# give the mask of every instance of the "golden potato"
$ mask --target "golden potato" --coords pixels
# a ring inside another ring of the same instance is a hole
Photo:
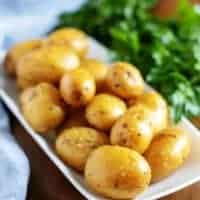
[[[133,105],[136,105],[137,103],[146,105],[152,111],[152,115],[151,119],[154,130],[154,133],[158,133],[162,130],[168,127],[168,120],[169,118],[168,113],[168,109],[166,101],[163,98],[163,97],[156,92],[152,91],[149,92],[146,92],[142,95],[133,100],[134,101]]]
[[[119,62],[115,63],[108,69],[107,78],[106,77],[107,84],[111,91],[117,95],[123,98],[129,99],[142,94],[144,90],[144,82],[139,70],[132,65],[124,62]]]
[[[105,81],[106,76],[108,68],[106,65],[106,64],[99,60],[93,59],[83,59],[81,62],[81,67],[82,67],[88,70],[93,76],[96,82],[96,85],[98,89],[102,87]]]
[[[146,106],[142,105],[137,105],[128,109],[127,113],[118,120],[116,122],[112,128],[111,132],[110,141],[111,139],[111,144],[116,145],[118,145],[128,147],[142,154],[148,147],[152,139],[153,135],[153,130],[152,125],[150,120],[151,112]]]
[[[84,110],[82,108],[81,110],[77,110],[70,114],[69,118],[62,124],[61,130],[63,130],[67,128],[77,127],[82,126],[88,126],[88,123],[86,119]]]
[[[62,45],[73,48],[79,55],[80,56],[85,56],[88,50],[89,44],[89,40],[86,34],[80,30],[73,28],[64,28],[59,30],[58,30],[50,34],[46,41],[47,45],[51,45],[54,44],[59,45],[57,44]]]
[[[91,103],[87,106],[86,111],[86,117],[89,123],[96,128],[100,129],[101,130],[109,130],[117,119],[123,115],[126,111],[126,105],[122,100],[115,96],[107,94],[99,94],[95,96]]]
[[[78,57],[74,52],[74,51],[68,48],[60,46],[52,46],[48,47],[44,47],[37,50],[35,50],[24,56],[23,57],[19,62],[17,68],[17,75],[18,83],[19,87],[23,89],[37,84],[41,82],[48,82],[53,84],[58,83],[61,77],[64,73],[69,71],[78,67],[80,63],[80,61]]]
[[[190,140],[187,133],[183,133],[185,132],[179,128],[169,128],[162,131],[161,130],[161,134],[157,135],[153,140],[147,151],[145,153],[145,157],[150,165],[150,166],[152,170],[152,180],[153,182],[158,181],[163,178],[169,175],[173,172],[179,167],[180,167],[188,156],[190,151]]]
[[[61,124],[63,120],[65,115],[65,111],[63,107],[62,101],[59,93],[57,89],[51,85],[47,83],[40,83],[40,84],[34,87],[25,89],[22,93],[20,97],[22,112],[27,121],[29,122],[33,129],[41,133],[45,133],[55,128]]]
[[[91,101],[95,94],[96,88],[95,82],[93,77],[88,71],[81,68],[79,68],[65,74],[62,78],[60,84],[60,89],[62,96],[67,104],[71,105],[73,107],[79,107],[87,104]]]
[[[57,154],[61,157],[61,159],[74,168],[79,171],[83,171],[86,163],[86,161],[90,153],[96,148],[102,145],[107,144],[109,140],[105,134],[99,132],[94,129],[85,127],[77,127],[75,128],[65,129],[58,137],[56,140],[56,146],[55,144]]]
[[[41,47],[43,43],[41,40],[29,40],[31,41],[27,41],[19,43],[12,47],[8,52],[5,58],[4,63],[5,71],[10,75],[16,75],[16,67],[20,59],[26,54],[33,50],[37,49]]]
[[[125,199],[134,198],[140,193],[147,188],[150,182],[151,178],[151,169],[146,161],[141,155],[134,151],[124,147],[106,145],[101,147],[100,147],[93,151],[90,155],[87,161],[85,168],[85,178],[87,185],[96,192],[105,196],[106,197],[114,199]]]

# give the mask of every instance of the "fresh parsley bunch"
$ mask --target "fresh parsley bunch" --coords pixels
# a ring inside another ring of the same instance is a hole
[[[197,6],[193,6],[186,0],[182,0],[176,16],[167,20],[163,20],[151,14],[151,9],[156,5],[156,0],[90,0],[78,10],[73,13],[63,13],[60,17],[58,28],[68,26],[80,28],[108,47],[111,51],[114,59],[127,61],[132,63],[140,69],[144,76],[146,81],[160,92],[167,100],[171,108],[171,115],[176,123],[184,116],[191,118],[191,117],[200,115],[200,12]]]

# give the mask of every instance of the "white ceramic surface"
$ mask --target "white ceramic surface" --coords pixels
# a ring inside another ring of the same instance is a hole
[[[1,66],[0,73],[0,96],[4,102],[8,107],[11,111],[17,118],[22,125],[32,137],[34,140],[47,155],[57,167],[63,174],[74,186],[83,195],[90,200],[101,200],[105,199],[94,193],[84,184],[83,178],[73,170],[64,164],[57,156],[54,152],[51,144],[48,138],[45,138],[36,133],[27,123],[21,114],[18,103],[17,98],[18,91],[17,91],[15,82],[7,77],[5,75]],[[154,200],[174,192],[192,184],[200,180],[200,133],[186,118],[179,124],[190,134],[192,141],[192,150],[190,155],[183,166],[180,168],[173,174],[167,178],[155,184],[150,185],[150,186],[145,192],[138,196],[137,200]],[[108,61],[106,51],[104,47],[103,47],[93,40],[91,40],[91,46],[90,50],[89,57],[99,58],[103,60]],[[2,52],[0,59],[1,62],[3,58],[3,53]]]

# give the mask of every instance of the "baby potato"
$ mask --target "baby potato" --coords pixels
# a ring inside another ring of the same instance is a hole
[[[86,163],[86,161],[90,153],[96,148],[102,145],[107,144],[109,140],[105,134],[99,132],[94,129],[85,127],[73,127],[75,128],[66,129],[60,134],[56,140],[56,142],[55,146],[57,154],[61,157],[61,159],[72,167],[79,171],[83,171]]]
[[[111,144],[116,145],[124,146],[132,149],[142,154],[143,154],[148,147],[151,142],[153,136],[153,132],[152,125],[150,120],[151,112],[146,106],[142,105],[138,105],[128,109],[124,116],[123,116],[118,120],[116,122],[113,126],[111,130],[111,137],[110,135]]]
[[[58,83],[61,77],[65,72],[69,71],[78,67],[80,63],[78,56],[76,55],[74,51],[68,48],[60,46],[51,46],[49,47],[44,47],[37,50],[35,50],[24,56],[23,57],[19,62],[17,68],[17,75],[18,83],[19,87],[23,89],[37,84],[41,82],[48,82],[53,84]]]
[[[4,63],[5,71],[10,75],[16,76],[16,67],[20,59],[26,54],[33,50],[37,49],[41,47],[43,43],[41,40],[29,40],[31,41],[27,41],[19,43],[12,47],[8,52],[5,58]]]
[[[187,133],[183,133],[185,132],[179,128],[171,127],[173,128],[168,128],[162,131],[161,130],[161,134],[157,135],[153,140],[147,151],[145,153],[145,157],[150,165],[150,166],[152,170],[152,181],[155,182],[160,180],[165,177],[170,175],[173,172],[179,167],[180,167],[188,156],[190,152],[191,145],[190,140]]]
[[[105,81],[106,76],[108,68],[104,63],[99,60],[95,59],[83,59],[81,62],[81,67],[82,67],[88,70],[93,76],[96,82],[96,85],[98,89],[102,87]]]
[[[80,68],[79,68],[65,74],[62,78],[60,84],[60,88],[61,94],[66,103],[72,106],[73,107],[79,107],[87,104],[91,101],[94,96],[96,91],[96,87],[95,82],[93,77],[87,70]]]
[[[25,89],[22,93],[20,97],[21,106],[23,115],[33,128],[35,130],[41,133],[45,133],[55,128],[60,125],[64,118],[65,114],[65,113],[60,95],[57,89],[53,86],[47,83],[40,83],[40,84],[34,87]]]
[[[144,82],[142,76],[137,68],[136,69],[133,65],[123,62],[116,62],[118,63],[114,63],[108,70],[106,81],[108,86],[112,92],[121,97],[127,99],[132,98],[136,96],[138,96],[142,94],[144,90]]]
[[[62,28],[64,29],[60,29],[50,34],[46,41],[47,45],[51,45],[54,44],[58,45],[62,45],[73,48],[79,55],[79,56],[84,57],[86,54],[88,50],[89,45],[89,41],[87,35],[83,32],[80,30],[73,28]]]
[[[87,161],[85,168],[85,180],[89,187],[96,192],[105,196],[106,197],[114,199],[131,199],[136,197],[136,196],[147,188],[150,182],[151,178],[151,169],[146,161],[141,155],[134,151],[124,147],[114,146],[109,145],[105,145],[98,148],[91,153]]]
[[[123,115],[126,111],[126,105],[122,100],[115,96],[107,94],[99,94],[95,96],[91,103],[87,106],[86,111],[86,117],[89,123],[96,128],[102,130],[109,130],[117,119]]]
[[[61,128],[63,130],[68,128],[77,127],[84,126],[88,126],[88,123],[85,117],[85,113],[83,109],[81,110],[77,110],[75,111],[71,114],[70,115],[68,119],[64,122]]]
[[[168,120],[169,118],[168,113],[168,109],[166,101],[163,98],[163,97],[156,92],[152,91],[149,92],[146,92],[142,95],[135,99],[134,104],[138,104],[137,103],[146,105],[152,111],[152,115],[151,119],[155,134],[168,127]]]

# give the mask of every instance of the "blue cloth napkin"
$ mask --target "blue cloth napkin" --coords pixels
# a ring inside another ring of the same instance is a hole
[[[70,11],[75,9],[81,5],[84,0],[61,0],[63,1],[48,0],[0,0],[0,51],[6,50],[15,43],[19,41],[30,39],[42,36],[51,29],[56,24],[57,20],[57,14],[65,10]],[[29,166],[28,161],[24,153],[20,148],[15,139],[12,135],[10,130],[8,117],[5,109],[0,102],[0,200],[25,200],[30,170]]]

